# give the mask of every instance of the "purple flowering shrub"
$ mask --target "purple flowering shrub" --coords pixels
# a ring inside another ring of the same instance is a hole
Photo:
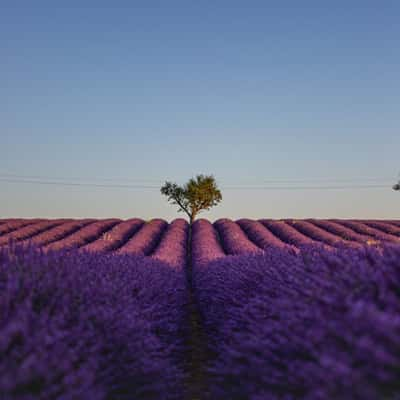
[[[218,399],[400,399],[400,245],[400,226],[393,221],[357,220],[218,220],[214,225],[204,219],[195,220],[189,236],[189,224],[179,218],[169,224],[160,218],[146,222],[133,218],[125,221],[117,219],[95,220],[30,220],[0,219],[0,400],[61,399],[183,399],[187,398]]]
[[[138,255],[149,255],[154,248],[156,247],[168,225],[166,221],[162,219],[154,219],[146,223],[142,226],[139,231],[134,234],[132,238],[127,241],[124,245],[117,250],[117,253],[121,254]]]
[[[297,230],[282,220],[262,219],[258,221],[266,227],[275,235],[281,240],[291,245],[297,246],[310,245],[316,242],[301,233]]]
[[[358,222],[362,222],[366,225],[383,231],[383,232],[391,234],[391,235],[400,236],[400,227],[391,224],[385,221],[379,221],[363,220],[365,221],[360,221]]]
[[[73,251],[67,252],[42,252],[31,248],[13,247],[9,250],[0,250],[0,395],[1,400],[16,399],[169,399],[181,398],[183,374],[181,357],[183,346],[180,333],[186,299],[184,273],[159,261],[137,256],[122,256]]]
[[[333,220],[319,219],[309,219],[310,222],[326,231],[338,236],[346,240],[351,241],[355,241],[361,243],[367,243],[374,239],[370,236],[358,233],[349,228],[342,225],[338,222],[334,222]]]
[[[198,219],[193,223],[192,230],[192,241],[191,245],[192,257],[192,265],[206,264],[219,258],[225,257],[226,255],[221,245],[217,232],[209,221],[205,219]]]
[[[38,219],[33,220],[19,219],[10,219],[6,220],[2,220],[2,221],[0,225],[0,235],[3,235],[12,231],[14,231],[19,228],[32,224],[36,222],[40,222],[42,220]]]
[[[110,230],[106,232],[100,237],[94,241],[82,247],[81,249],[93,252],[105,252],[109,251],[114,250],[120,247],[139,230],[142,226],[144,222],[141,218],[133,218],[121,222],[116,225]]]
[[[358,399],[362,400],[399,399],[400,392],[400,247],[391,245],[383,248],[368,247],[358,250],[345,248],[326,250],[313,246],[303,247],[299,253],[289,250],[271,249],[263,254],[232,257],[217,260],[205,267],[201,265],[195,268],[193,280],[204,328],[208,336],[211,354],[208,368],[212,399]]]
[[[347,241],[339,236],[329,232],[315,225],[308,221],[300,220],[286,220],[286,223],[298,230],[300,232],[316,241],[332,246],[337,247],[337,246],[342,247],[345,245],[355,248],[359,248],[362,246],[360,243],[353,241]]]
[[[96,221],[93,219],[78,219],[64,222],[60,225],[54,227],[23,241],[24,244],[29,244],[37,246],[44,246],[49,244],[60,240],[67,236],[72,234],[81,229],[85,226]]]
[[[186,265],[187,253],[189,223],[185,220],[181,218],[180,219],[176,219],[170,223],[158,246],[151,255],[154,258],[162,261],[172,266],[182,268]]]
[[[267,228],[258,221],[243,218],[235,222],[242,228],[242,229],[246,234],[257,246],[265,250],[271,247],[287,247],[288,245],[281,240],[276,236],[271,233]]]
[[[96,221],[85,226],[66,237],[53,242],[43,247],[47,250],[57,251],[62,250],[76,249],[87,244],[88,243],[97,239],[102,234],[110,229],[120,221],[117,219],[106,219],[102,220]]]
[[[0,235],[0,245],[6,245],[11,240],[15,241],[27,239],[44,231],[48,229],[61,224],[66,221],[62,219],[54,219],[52,220],[38,220],[35,223],[23,226],[6,234]]]
[[[239,225],[233,221],[229,219],[225,218],[221,218],[214,222],[214,226],[218,232],[222,243],[225,250],[227,254],[232,255],[237,255],[247,253],[258,253],[262,250],[257,246],[247,237],[245,233]]]
[[[400,244],[400,238],[394,235],[389,234],[381,231],[381,230],[374,228],[360,222],[352,220],[333,220],[353,230],[358,233],[370,236],[377,240],[392,242]]]

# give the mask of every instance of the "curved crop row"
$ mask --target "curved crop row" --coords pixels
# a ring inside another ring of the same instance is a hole
[[[186,298],[184,274],[150,258],[91,253],[76,251],[55,253],[51,252],[41,253],[25,247],[14,249],[9,253],[0,249],[0,278],[2,295],[0,299],[0,352],[5,357],[0,357],[0,391],[2,399],[91,399],[95,400],[118,399],[152,399],[177,400],[183,398],[184,371],[183,366],[184,343],[180,335],[181,325],[184,318]]]
[[[114,250],[120,247],[139,230],[142,226],[144,222],[142,219],[137,218],[133,218],[119,223],[110,230],[106,232],[100,237],[94,241],[82,247],[82,250],[106,252],[107,251]]]
[[[341,247],[342,244],[351,247],[359,247],[359,244],[380,245],[383,240],[400,244],[400,227],[393,221],[365,220],[320,220],[316,219],[300,220],[261,220],[241,219],[235,222],[228,219],[219,219],[214,226],[207,220],[201,219],[193,225],[191,250],[194,259],[202,263],[227,255],[234,255],[268,249],[271,247],[302,246],[315,243],[320,243],[325,246]],[[167,225],[165,221],[158,219],[145,223],[140,219],[135,218],[124,221],[117,219],[102,220],[84,219],[80,220],[62,219],[55,220],[33,219],[8,219],[0,220],[0,246],[7,245],[10,240],[24,243],[29,242],[52,249],[79,247],[84,250],[105,252],[110,251],[132,254],[152,255],[161,244]],[[161,248],[172,246],[172,239],[168,239],[168,246],[163,244],[159,251],[164,253],[162,257],[173,260],[176,255],[171,253],[167,256],[168,251]],[[177,240],[185,234],[179,232]],[[175,246],[181,250],[180,241]],[[176,235],[171,233],[169,237]]]
[[[99,237],[99,236],[119,222],[119,219],[107,219],[105,220],[100,220],[85,226],[67,237],[44,246],[44,249],[49,250],[68,250],[81,247],[86,244],[94,240]]]
[[[262,250],[252,242],[249,239],[243,231],[238,224],[229,219],[220,219],[214,222],[214,226],[217,230],[221,239],[224,248],[227,254],[232,255],[236,255],[246,253],[260,252]]]
[[[43,246],[47,245],[52,242],[58,241],[75,232],[85,226],[95,221],[96,220],[90,219],[83,219],[79,220],[75,220],[62,223],[62,224],[44,231],[30,239],[28,239],[25,241],[38,246]]]
[[[351,229],[344,226],[332,220],[311,219],[310,222],[317,226],[346,240],[351,241],[355,241],[361,243],[367,243],[372,242],[373,238],[369,236],[357,233]]]
[[[265,226],[258,221],[253,220],[249,219],[241,219],[236,222],[245,233],[249,239],[253,242],[259,247],[265,250],[271,247],[277,247],[282,248],[288,245],[282,241],[277,237],[270,232]]]
[[[40,219],[26,219],[28,220],[22,219],[12,219],[8,220],[2,220],[5,221],[0,226],[0,235],[3,235],[15,230],[31,224],[37,223],[43,221]]]
[[[121,247],[117,251],[117,253],[122,254],[129,254],[148,255],[155,247],[158,243],[168,224],[165,220],[159,219],[153,219],[143,225],[139,231],[127,242]]]
[[[285,222],[294,227],[299,231],[308,237],[314,240],[333,246],[341,246],[345,245],[351,247],[355,247],[359,248],[361,246],[359,243],[352,241],[348,241],[317,226],[312,224],[311,222],[300,220],[294,220]]]
[[[368,235],[378,240],[389,241],[389,242],[400,243],[400,238],[396,237],[396,236],[385,233],[374,228],[368,226],[360,222],[348,220],[336,220],[334,221],[351,229],[352,229],[358,233]]]
[[[183,269],[186,263],[188,234],[189,226],[186,220],[182,219],[175,219],[168,227],[163,235],[160,243],[151,255],[154,258],[165,262],[169,264]]]
[[[55,219],[53,220],[39,220],[39,222],[35,222],[32,224],[27,225],[3,235],[0,238],[0,245],[6,245],[10,240],[17,241],[29,239],[34,236],[53,227],[61,224],[65,222],[65,219]]]
[[[21,218],[3,218],[1,219],[0,220],[0,226],[3,225],[11,223],[18,221],[29,221],[29,219]]]
[[[218,238],[216,230],[208,220],[204,219],[199,219],[194,222],[192,228],[192,241],[191,246],[192,254],[192,264],[194,265],[205,264],[216,259],[226,256]]]
[[[215,261],[206,268],[195,268],[193,279],[195,291],[213,357],[209,357],[208,368],[210,399],[356,399],[371,400],[396,397],[400,391],[400,299],[397,288],[400,284],[400,247],[385,247],[381,250],[369,247],[361,250],[347,249],[324,250],[317,246],[315,252],[312,247],[297,254],[276,248],[261,255],[240,256],[233,259],[229,257]]]
[[[265,226],[275,235],[281,240],[289,244],[296,246],[300,246],[307,245],[315,243],[312,239],[304,235],[289,225],[285,221],[279,220],[263,219],[259,221]]]
[[[374,221],[366,220],[364,221],[360,221],[358,222],[362,222],[366,225],[392,235],[399,236],[400,236],[400,227],[385,221]]]

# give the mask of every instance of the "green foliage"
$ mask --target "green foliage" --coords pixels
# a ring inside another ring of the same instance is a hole
[[[204,210],[208,210],[219,203],[222,199],[221,193],[217,186],[215,179],[212,175],[206,176],[201,174],[196,176],[196,178],[191,178],[184,186],[180,186],[175,183],[169,182],[167,181],[161,189],[162,194],[168,197],[168,200],[179,207],[178,212],[184,212],[189,216],[191,224],[198,213]]]

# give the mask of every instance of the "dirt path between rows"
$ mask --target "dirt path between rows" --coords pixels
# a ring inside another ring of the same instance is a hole
[[[207,374],[206,367],[209,355],[208,343],[206,334],[202,323],[198,305],[195,298],[193,283],[193,266],[191,252],[191,227],[189,227],[187,260],[185,269],[188,291],[188,297],[187,314],[188,318],[187,351],[187,376],[188,374],[185,393],[185,399],[192,400],[204,400],[209,398],[207,383]]]

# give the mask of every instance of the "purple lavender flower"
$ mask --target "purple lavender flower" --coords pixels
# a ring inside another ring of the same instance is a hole
[[[18,229],[12,231],[6,234],[0,235],[0,245],[5,245],[11,240],[15,241],[27,239],[31,238],[31,237],[55,226],[60,225],[66,221],[62,219],[55,220],[40,220],[32,224],[24,225]]]
[[[400,227],[397,226],[387,221],[362,220],[364,221],[360,221],[358,222],[363,222],[364,224],[392,235],[399,236],[400,236]]]
[[[121,254],[140,255],[149,255],[159,242],[168,224],[165,220],[159,219],[154,219],[146,223],[145,223],[137,233],[135,233],[133,237],[121,247],[118,249],[117,253]]]
[[[287,244],[285,243],[276,236],[262,224],[258,221],[247,219],[241,219],[236,221],[249,238],[261,248],[265,250],[271,247],[278,247],[282,248],[287,247]]]
[[[120,221],[117,219],[106,219],[97,221],[85,226],[66,237],[56,241],[52,242],[44,247],[47,250],[64,250],[75,249],[85,245],[90,242],[95,240],[102,234],[110,229]]]
[[[263,219],[259,221],[281,240],[291,245],[297,246],[308,245],[315,243],[316,242],[298,231],[294,228],[289,225],[283,220],[277,220]]]
[[[62,239],[69,235],[74,233],[85,226],[96,221],[93,219],[80,219],[78,220],[73,220],[67,221],[63,223],[52,228],[46,230],[26,240],[22,241],[25,244],[29,244],[39,246],[44,246]]]
[[[367,235],[377,240],[382,241],[394,242],[395,243],[400,244],[400,238],[390,234],[386,233],[374,228],[362,223],[362,222],[351,220],[334,220],[334,221],[351,229],[360,234]]]
[[[310,222],[326,231],[338,236],[344,239],[349,241],[353,241],[364,244],[370,242],[373,238],[373,237],[363,234],[358,233],[349,228],[344,226],[339,223],[338,219],[336,223],[332,220],[320,219],[311,219]]]
[[[360,248],[361,246],[358,242],[352,241],[347,241],[339,236],[329,232],[315,225],[311,221],[297,220],[287,220],[286,223],[293,227],[303,234],[321,243],[336,247],[346,245],[350,247],[356,248]]]
[[[94,241],[84,246],[80,249],[94,252],[105,252],[118,249],[120,247],[136,233],[143,225],[144,221],[138,218],[133,218],[121,222],[116,225],[111,229],[109,231],[105,232],[98,238]]]
[[[16,230],[22,227],[35,223],[39,222],[42,220],[34,219],[9,219],[5,220],[0,220],[2,221],[0,227],[0,235],[3,235]]]
[[[182,367],[183,341],[180,333],[183,319],[186,296],[184,274],[157,260],[134,256],[120,256],[71,251],[67,253],[44,252],[22,247],[0,250],[0,387],[1,399],[139,399],[177,399],[182,397],[182,382],[184,375]]]
[[[225,219],[220,219],[215,222],[214,226],[217,230],[221,239],[223,246],[227,254],[231,255],[235,255],[247,253],[258,253],[262,250],[252,242],[249,239],[241,228],[238,224],[229,219],[223,218]]]
[[[226,255],[221,245],[217,232],[209,221],[205,219],[198,219],[193,223],[192,230],[192,261],[193,265],[206,264],[221,257],[225,257]]]
[[[229,257],[215,261],[206,267],[198,266],[194,271],[194,283],[196,296],[209,342],[211,355],[208,367],[212,399],[223,398],[246,399],[396,399],[400,394],[400,247],[364,248],[358,251],[346,248],[325,250],[318,247],[302,247],[299,253],[288,250],[272,249],[264,254]]]
[[[154,258],[163,261],[172,266],[183,269],[186,264],[189,226],[186,220],[182,219],[176,219],[172,222],[171,222],[163,235],[160,243],[151,255]]]

